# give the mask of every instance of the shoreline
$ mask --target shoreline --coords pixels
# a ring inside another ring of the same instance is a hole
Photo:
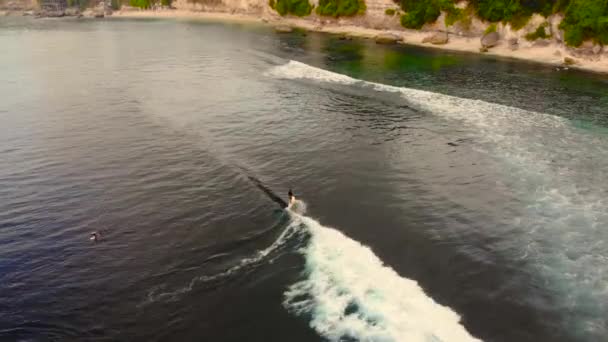
[[[537,63],[557,67],[564,67],[564,58],[569,57],[576,61],[576,64],[567,66],[570,68],[608,75],[608,58],[603,56],[593,60],[580,58],[572,54],[561,44],[551,43],[545,46],[522,47],[516,50],[512,50],[503,42],[483,53],[480,52],[480,37],[464,37],[450,34],[448,43],[443,45],[435,45],[421,42],[426,37],[433,33],[403,29],[399,30],[392,30],[376,29],[353,25],[344,25],[333,23],[320,25],[319,23],[300,18],[274,16],[270,17],[259,14],[253,14],[172,9],[173,10],[145,10],[117,11],[113,13],[111,17],[134,18],[202,19],[206,20],[254,23],[271,26],[287,26],[304,29],[308,31],[344,35],[361,38],[372,39],[380,34],[391,34],[402,38],[397,44],[403,44],[445,50],[508,58]]]

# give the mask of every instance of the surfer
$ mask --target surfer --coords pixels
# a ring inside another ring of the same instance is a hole
[[[296,199],[291,189],[289,189],[288,194],[288,204],[287,209],[291,209],[296,200]]]

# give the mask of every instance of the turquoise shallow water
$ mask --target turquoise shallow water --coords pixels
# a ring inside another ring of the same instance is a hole
[[[401,46],[378,46],[366,40],[343,41],[328,35],[298,32],[278,35],[265,26],[172,20],[36,20],[9,18],[0,22],[0,161],[0,340],[45,340],[382,341],[599,341],[608,334],[607,224],[608,160],[608,83],[605,76],[481,56]],[[308,209],[290,217],[276,204],[291,186]],[[92,230],[103,233],[98,244],[87,240]]]

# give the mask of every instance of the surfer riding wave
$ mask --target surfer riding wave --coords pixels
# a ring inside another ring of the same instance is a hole
[[[285,209],[289,211],[290,212],[296,213],[301,215],[305,213],[306,211],[306,206],[305,202],[302,201],[297,199],[296,198],[292,190],[293,189],[289,189],[288,194],[288,201],[287,205]]]

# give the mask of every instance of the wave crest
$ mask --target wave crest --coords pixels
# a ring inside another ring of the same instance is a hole
[[[452,310],[433,301],[414,280],[401,277],[392,269],[384,265],[369,247],[365,246],[334,229],[322,226],[316,221],[305,216],[293,215],[294,220],[292,224],[305,226],[311,235],[308,245],[302,251],[306,259],[306,279],[294,284],[286,291],[284,304],[287,309],[296,314],[310,315],[311,319],[310,325],[320,334],[331,341],[357,340],[364,341],[480,341],[468,333],[460,323],[460,317]]]

